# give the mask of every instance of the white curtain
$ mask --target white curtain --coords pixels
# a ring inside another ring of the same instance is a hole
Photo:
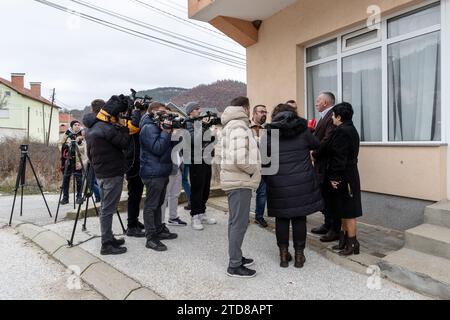
[[[441,137],[441,98],[440,37],[440,32],[436,32],[390,45],[388,49],[389,105],[389,141],[439,141]]]
[[[354,111],[353,121],[361,136],[361,141],[382,141],[382,82],[381,59],[381,48],[372,50],[344,58],[343,61],[343,100],[352,104]]]
[[[326,91],[331,92],[337,96],[337,61],[332,61],[326,63],[311,67],[307,68],[307,80],[308,110],[308,119],[320,119],[320,115],[318,113],[315,108],[315,103],[316,99],[320,93]]]

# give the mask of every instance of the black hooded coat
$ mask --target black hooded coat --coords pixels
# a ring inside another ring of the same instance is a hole
[[[292,112],[281,112],[275,116],[272,123],[267,126],[267,134],[272,135],[274,130],[278,129],[280,134],[279,147],[279,169],[278,174],[271,176],[263,176],[267,186],[268,215],[271,217],[282,218],[293,218],[310,215],[323,209],[323,202],[318,180],[314,171],[310,155],[311,151],[319,148],[320,142],[310,131],[307,126],[307,121]],[[268,147],[271,151],[271,140],[269,136],[268,143]]]

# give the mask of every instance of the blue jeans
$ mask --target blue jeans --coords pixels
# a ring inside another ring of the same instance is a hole
[[[189,181],[189,165],[184,164],[182,175],[182,185],[189,203],[190,205],[191,201],[191,189]]]
[[[266,185],[263,179],[262,178],[259,186],[256,192],[256,200],[255,219],[259,219],[263,218],[266,205]]]
[[[94,171],[92,169],[91,185],[91,189],[93,192],[96,200],[101,200],[100,191],[100,189],[96,178],[95,175]]]

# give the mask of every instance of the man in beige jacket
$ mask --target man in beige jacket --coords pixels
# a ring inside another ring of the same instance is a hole
[[[221,169],[220,176],[222,189],[226,192],[228,198],[229,210],[229,224],[228,228],[229,248],[229,258],[230,260],[227,274],[232,277],[249,278],[256,276],[256,271],[246,268],[255,262],[251,259],[247,259],[243,257],[241,248],[248,225],[252,192],[258,188],[261,177],[261,165],[259,152],[257,143],[249,126],[250,105],[248,98],[240,97],[233,100],[230,107],[226,108],[222,116],[222,123],[224,126],[221,136]]]

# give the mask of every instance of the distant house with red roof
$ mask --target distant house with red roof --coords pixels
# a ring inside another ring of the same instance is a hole
[[[30,89],[25,88],[25,74],[21,73],[13,73],[10,81],[0,77],[0,140],[6,138],[14,138],[35,141],[45,143],[50,133],[50,143],[57,143],[59,139],[59,107],[55,105],[52,108],[52,103],[41,95],[41,82],[30,82]],[[51,131],[48,130],[51,121]],[[52,121],[49,120],[51,115]]]

